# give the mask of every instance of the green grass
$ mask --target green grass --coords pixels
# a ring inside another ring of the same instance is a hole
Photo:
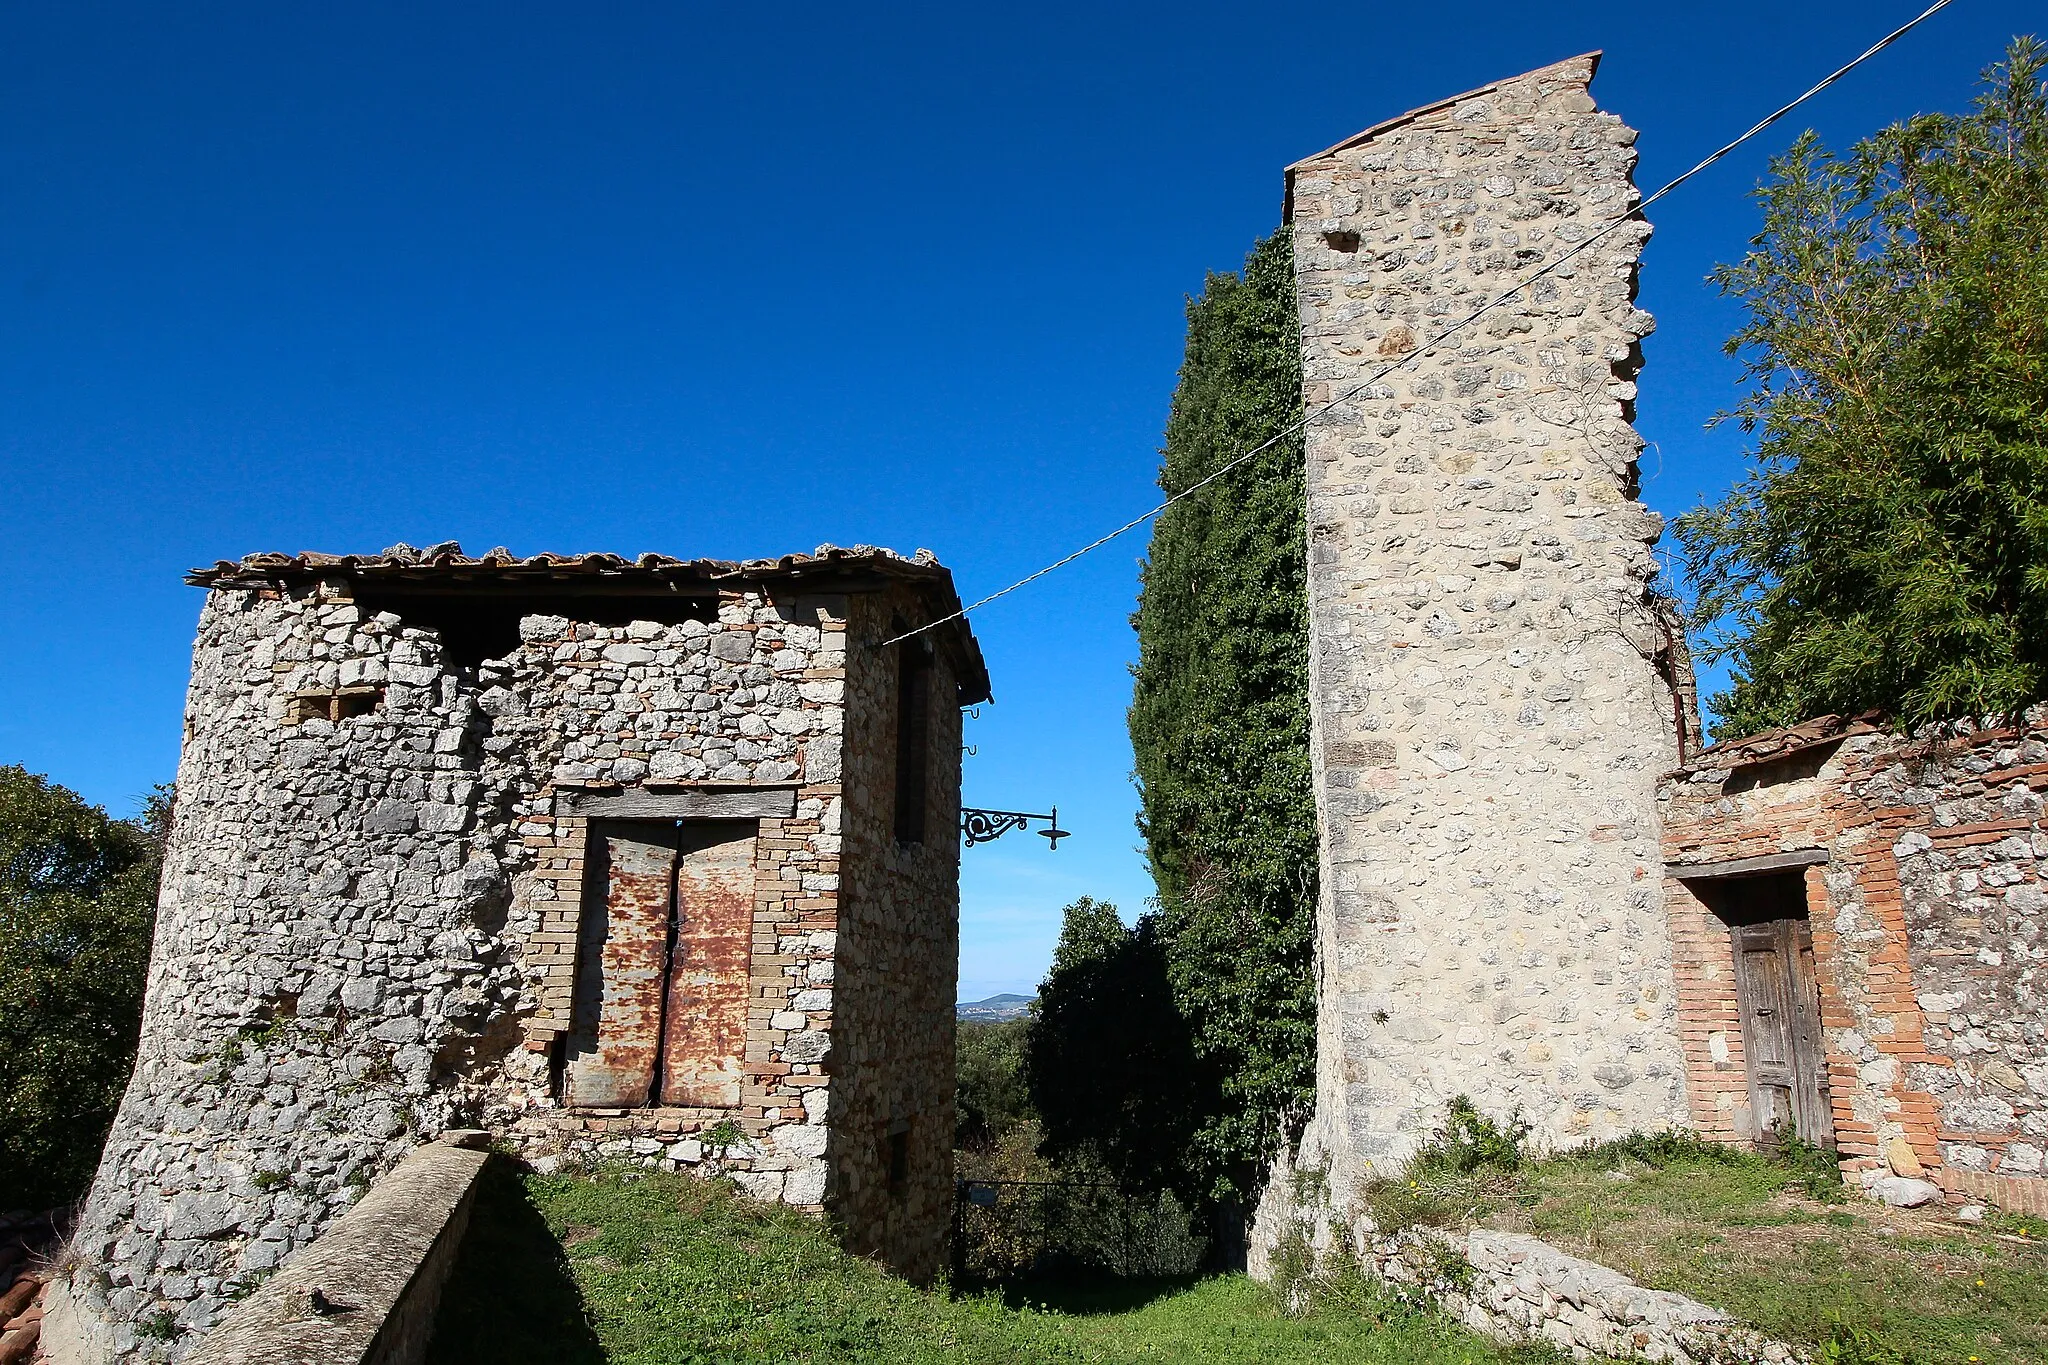
[[[1551,1359],[1548,1351],[1502,1351],[1431,1313],[1407,1307],[1354,1278],[1321,1287],[1307,1310],[1289,1316],[1265,1288],[1237,1275],[1166,1281],[1107,1281],[960,1296],[913,1287],[839,1250],[815,1219],[741,1198],[720,1184],[690,1176],[605,1172],[590,1176],[521,1176],[502,1164],[491,1175],[447,1291],[429,1360],[433,1364],[612,1361],[622,1365],[786,1365],[790,1362],[963,1363],[1197,1361],[1273,1365],[1351,1361],[1361,1365],[1483,1365]]]
[[[1722,1308],[1782,1339],[1857,1365],[1960,1365],[2048,1361],[2048,1228],[2039,1221],[1995,1216],[1981,1227],[1964,1226],[1941,1212],[1887,1210],[1823,1182],[1810,1160],[1799,1165],[1726,1148],[1656,1151],[1638,1145],[1545,1159],[1516,1171],[1388,1183],[1374,1197],[1380,1212],[1444,1226],[1486,1225],[1531,1232],[1564,1250],[1613,1267],[1654,1288],[1677,1291]]]

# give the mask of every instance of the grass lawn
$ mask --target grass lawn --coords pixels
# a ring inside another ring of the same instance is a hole
[[[815,1219],[741,1198],[717,1183],[690,1176],[608,1172],[586,1177],[523,1175],[501,1161],[490,1172],[444,1302],[429,1360],[434,1365],[613,1362],[634,1365],[761,1362],[973,1363],[1176,1361],[1390,1365],[1480,1365],[1553,1359],[1547,1351],[1503,1351],[1433,1315],[1407,1308],[1354,1281],[1330,1285],[1307,1312],[1290,1317],[1264,1288],[1238,1275],[1163,1282],[1117,1282],[963,1296],[914,1288],[839,1250]]]
[[[1620,1144],[1602,1153],[1545,1159],[1516,1173],[1430,1181],[1395,1194],[1421,1222],[1485,1225],[1533,1233],[1565,1251],[1614,1267],[1650,1287],[1678,1291],[1736,1314],[1779,1338],[1820,1351],[1832,1338],[1838,1359],[1876,1364],[1958,1365],[2048,1361],[2048,1223],[1993,1214],[1983,1225],[1964,1225],[1947,1212],[1891,1210],[1824,1182],[1813,1185],[1831,1201],[1807,1196],[1811,1174],[1764,1156],[1718,1148],[1640,1160]]]

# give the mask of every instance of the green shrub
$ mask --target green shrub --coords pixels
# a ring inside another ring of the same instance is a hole
[[[1899,1349],[1866,1327],[1844,1320],[1839,1314],[1830,1316],[1827,1337],[1822,1341],[1818,1354],[1818,1365],[1916,1365],[1916,1356]]]
[[[1573,1159],[1616,1164],[1624,1160],[1633,1160],[1654,1168],[1714,1163],[1737,1164],[1753,1159],[1747,1151],[1714,1141],[1688,1129],[1669,1129],[1650,1132],[1635,1132],[1616,1139],[1587,1144],[1568,1153]]]
[[[0,768],[0,1134],[0,1187],[9,1205],[49,1206],[78,1198],[89,1183],[105,1136],[129,1077],[139,1032],[168,799],[160,790],[140,822],[117,821],[64,788],[12,765]]]
[[[1503,1124],[1481,1113],[1467,1096],[1457,1096],[1447,1105],[1444,1119],[1396,1176],[1368,1181],[1360,1192],[1365,1212],[1383,1233],[1416,1226],[1457,1227],[1477,1219],[1514,1190],[1531,1159],[1525,1145],[1532,1128],[1515,1110]]]
[[[1208,1246],[1186,1204],[1167,1191],[1124,1191],[1086,1163],[1056,1166],[1038,1153],[1038,1123],[1026,1119],[1011,1129],[999,1143],[958,1153],[960,1177],[993,1197],[993,1203],[962,1202],[955,1224],[955,1268],[964,1282],[989,1283],[1080,1271],[1130,1278],[1186,1275],[1198,1269]]]
[[[1844,1196],[1837,1151],[1830,1148],[1822,1148],[1804,1141],[1795,1134],[1781,1129],[1776,1135],[1776,1141],[1764,1151],[1775,1163],[1785,1167],[1799,1178],[1810,1195],[1821,1202],[1840,1202]]]
[[[1413,1156],[1407,1168],[1410,1178],[1425,1174],[1464,1176],[1486,1171],[1507,1173],[1520,1170],[1528,1159],[1524,1145],[1533,1127],[1515,1110],[1503,1125],[1481,1113],[1467,1096],[1460,1095],[1450,1100],[1444,1121]]]

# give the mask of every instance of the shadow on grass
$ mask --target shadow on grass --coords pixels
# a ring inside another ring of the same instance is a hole
[[[483,1174],[467,1230],[441,1299],[425,1361],[432,1365],[597,1365],[606,1356],[586,1317],[585,1306],[563,1250],[528,1195],[512,1162],[494,1155]]]
[[[998,1286],[1006,1306],[1080,1316],[1119,1314],[1135,1311],[1154,1301],[1187,1290],[1205,1277],[1196,1274],[1167,1277],[1126,1278],[1076,1272],[1038,1276],[1008,1282]]]

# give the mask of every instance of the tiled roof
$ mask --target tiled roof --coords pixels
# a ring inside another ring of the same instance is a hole
[[[873,576],[896,579],[925,587],[933,617],[950,615],[962,607],[949,570],[925,549],[908,558],[882,547],[821,545],[813,553],[740,561],[703,558],[687,560],[648,552],[632,559],[611,553],[515,555],[501,546],[474,558],[453,540],[422,549],[400,543],[376,555],[265,552],[188,571],[185,582],[207,588],[255,588],[282,582],[343,576],[368,582],[472,584],[503,587],[552,585],[584,590],[610,579],[624,588],[634,582],[693,582],[707,585]],[[989,699],[987,669],[969,623],[962,617],[934,631],[959,649],[959,681],[964,705]]]
[[[883,548],[822,546],[811,553],[742,561],[703,558],[688,560],[648,552],[632,559],[609,553],[515,555],[501,546],[475,558],[464,553],[459,543],[450,541],[419,550],[402,543],[373,555],[263,552],[189,571],[185,581],[201,587],[255,585],[277,581],[339,575],[411,579],[444,574],[464,578],[521,581],[586,578],[608,574],[696,579],[705,582],[791,578],[822,572],[868,571],[901,578],[934,581],[951,590],[951,575],[927,549],[909,558]]]
[[[1684,767],[1689,770],[1721,770],[1776,760],[1815,746],[1859,735],[1885,732],[1875,712],[1848,718],[1831,714],[1813,718],[1794,726],[1779,728],[1714,745],[1696,754]]]

